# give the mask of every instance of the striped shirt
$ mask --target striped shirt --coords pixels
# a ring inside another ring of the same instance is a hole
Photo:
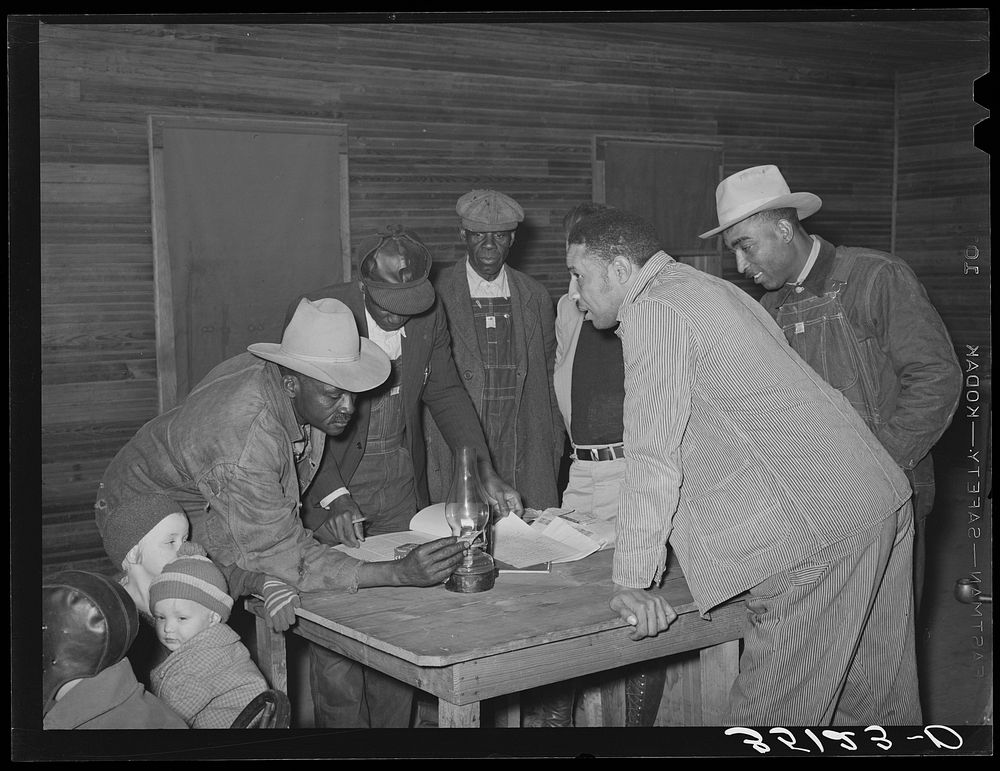
[[[697,605],[702,613],[849,535],[883,520],[905,503],[911,493],[906,478],[843,396],[828,385],[791,349],[773,319],[740,287],[682,264],[660,251],[641,269],[618,313],[625,365],[624,442],[627,469],[621,496],[613,580],[622,586],[643,588],[660,579],[665,562],[667,541],[675,549]]]

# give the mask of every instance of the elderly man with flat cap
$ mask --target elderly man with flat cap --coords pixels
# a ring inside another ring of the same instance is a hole
[[[915,522],[914,601],[918,613],[924,578],[926,520],[934,501],[934,471],[930,451],[951,422],[960,397],[962,375],[951,340],[943,322],[911,268],[897,256],[869,248],[836,246],[806,231],[801,221],[821,209],[822,199],[809,192],[792,192],[778,168],[770,164],[744,170],[725,179],[717,188],[718,226],[699,236],[704,239],[720,234],[742,273],[767,290],[760,301],[782,329],[791,347],[847,398],[907,476],[912,487]]]
[[[479,188],[460,196],[455,207],[461,223],[458,232],[466,255],[443,272],[435,287],[446,310],[455,361],[464,385],[476,407],[494,466],[501,477],[519,490],[525,507],[541,510],[559,505],[557,479],[564,446],[564,427],[553,387],[553,369],[556,347],[553,300],[541,283],[506,264],[525,213],[516,200],[499,191]],[[524,726],[568,726],[570,717],[565,700],[557,699],[554,687],[542,702],[530,696],[524,700]],[[446,492],[454,461],[447,445],[431,425],[428,435],[429,478],[434,498]]]
[[[541,510],[559,505],[557,478],[563,450],[564,430],[552,383],[556,347],[553,300],[541,283],[506,264],[520,223],[524,218],[523,209],[514,199],[496,190],[474,190],[460,197],[455,208],[461,222],[459,233],[466,255],[443,272],[435,287],[447,313],[456,366],[477,410],[497,473],[518,490],[526,507]],[[444,453],[439,460],[440,473],[445,479],[451,471],[450,458]]]
[[[524,511],[517,490],[503,481],[493,468],[474,407],[456,373],[446,319],[428,278],[433,258],[418,236],[395,224],[361,242],[356,253],[359,280],[322,287],[305,295],[308,299],[335,298],[349,306],[365,343],[376,346],[392,363],[387,381],[358,401],[357,415],[348,430],[330,442],[314,482],[303,497],[303,521],[326,543],[356,546],[364,536],[406,531],[415,512],[429,504],[421,406],[427,407],[451,447],[471,446],[477,449],[480,476],[495,510],[502,516]],[[411,687],[320,646],[310,646],[311,676],[316,725],[324,727],[408,727],[410,723],[414,692]]]

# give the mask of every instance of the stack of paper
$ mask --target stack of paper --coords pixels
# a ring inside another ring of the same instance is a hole
[[[615,544],[615,536],[616,518],[602,519],[592,514],[586,514],[570,509],[551,508],[540,512],[535,512],[529,509],[526,513],[526,519],[533,519],[532,526],[548,536],[567,543],[572,539],[581,535],[598,544],[598,550],[613,548]]]
[[[610,544],[607,537],[607,528],[601,528],[580,518],[570,519],[573,511],[558,509],[549,509],[542,512],[529,510],[525,513],[534,520],[531,524],[515,516],[508,516],[499,520],[492,528],[492,554],[497,560],[518,568],[549,562],[568,562],[581,559],[601,549],[613,547],[614,533],[613,521],[610,526]],[[422,509],[410,520],[410,531],[369,537],[357,549],[338,544],[335,548],[365,561],[379,561],[394,558],[394,548],[405,543],[422,543],[452,534],[445,518],[445,504],[439,503]]]

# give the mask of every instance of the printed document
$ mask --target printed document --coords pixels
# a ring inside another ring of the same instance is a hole
[[[525,519],[533,520],[531,524],[513,515],[502,518],[492,526],[492,544],[490,550],[496,560],[518,568],[549,562],[568,562],[581,559],[601,549],[614,547],[614,524],[598,520],[591,522],[586,518],[576,516],[571,510],[551,509],[540,511],[527,509]],[[424,508],[411,519],[409,531],[367,537],[357,549],[341,544],[334,548],[364,561],[380,561],[394,559],[395,547],[409,543],[423,543],[452,534],[445,517],[445,503],[439,503]]]

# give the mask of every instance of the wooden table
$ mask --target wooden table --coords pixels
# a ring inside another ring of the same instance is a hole
[[[610,549],[576,562],[553,565],[551,574],[500,575],[493,590],[472,594],[451,593],[442,587],[369,587],[356,592],[304,594],[293,633],[381,671],[437,697],[439,727],[471,727],[480,725],[480,702],[498,697],[508,697],[527,689],[682,652],[700,651],[696,671],[681,669],[668,678],[668,691],[686,693],[678,677],[690,679],[701,700],[698,724],[720,725],[730,686],[737,672],[743,603],[734,601],[714,610],[710,621],[700,618],[678,565],[672,564],[660,590],[680,616],[666,632],[638,642],[628,639],[629,626],[614,617],[607,604],[612,590]],[[257,663],[272,687],[287,691],[287,666],[284,635],[272,632],[260,616],[262,603],[251,597],[246,606],[256,616]],[[621,685],[604,687],[603,725],[625,724]],[[495,724],[519,726],[517,697],[501,700]]]

